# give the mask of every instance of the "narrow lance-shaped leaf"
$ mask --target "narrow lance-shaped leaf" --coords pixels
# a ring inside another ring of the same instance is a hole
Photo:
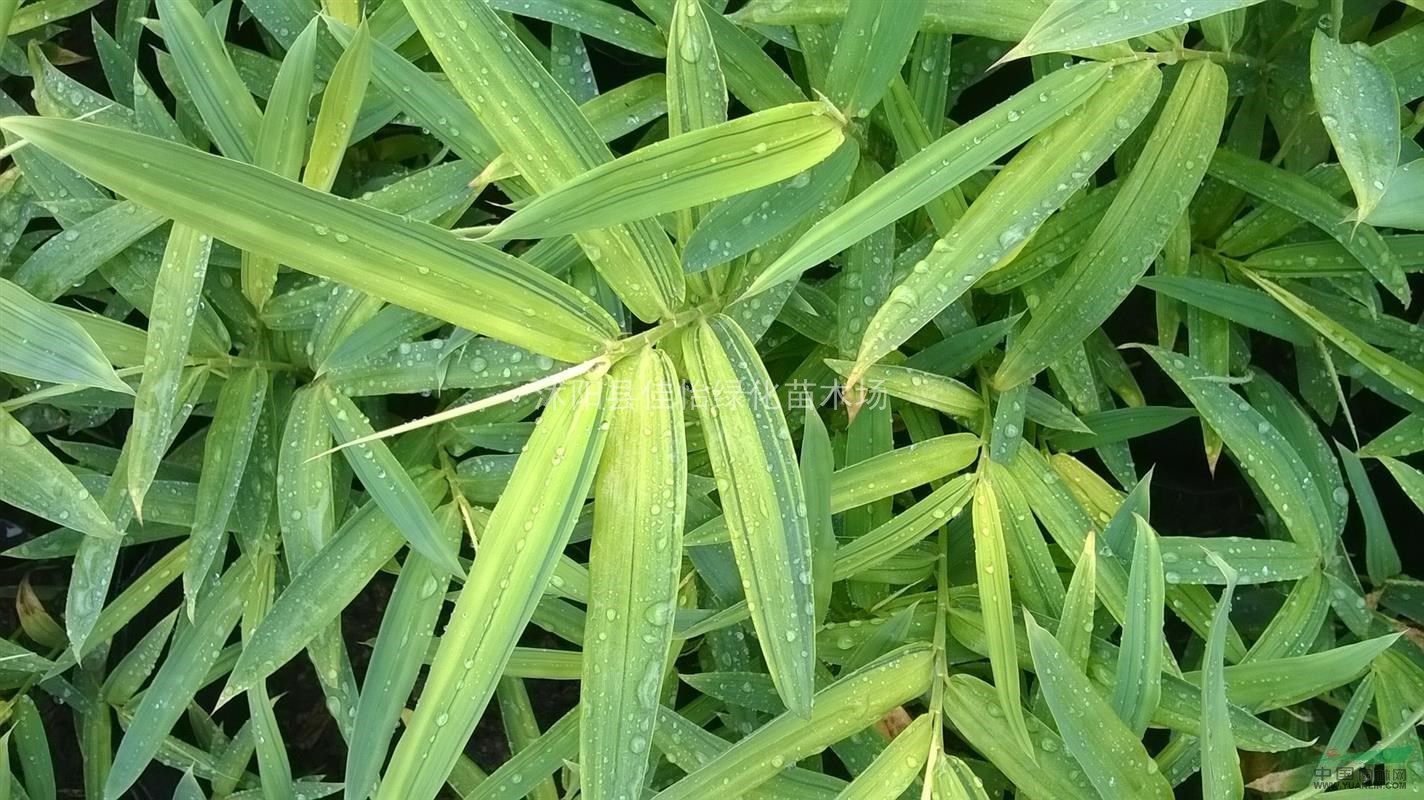
[[[1160,91],[1161,75],[1156,67],[1141,63],[1116,68],[1113,80],[1106,83],[1072,115],[1036,137],[1000,171],[946,237],[937,242],[927,259],[918,263],[894,290],[869,323],[856,360],[856,375],[900,345],[944,309],[964,294],[973,284],[1029,237],[1048,215],[1075,193],[1142,120]]]
[[[755,278],[745,294],[750,296],[796,276],[943,194],[1084,103],[1112,72],[1102,65],[1082,65],[1054,72],[948,134],[904,162],[864,192],[824,217]]]
[[[865,770],[861,773],[837,796],[836,800],[876,800],[880,798],[897,796],[910,786],[921,771],[933,742],[933,714],[923,714],[898,733],[895,737]]]
[[[300,172],[307,138],[307,113],[315,72],[315,52],[319,22],[314,18],[293,42],[281,64],[267,101],[254,149],[253,164],[285,178],[296,180]],[[275,259],[244,251],[241,272],[243,293],[260,313],[276,284],[278,264]]]
[[[1312,39],[1310,55],[1310,76],[1320,117],[1349,180],[1358,206],[1356,214],[1359,219],[1367,218],[1385,195],[1394,176],[1400,153],[1399,109],[1400,100],[1392,74],[1375,62],[1367,45],[1361,42],[1347,44],[1330,37],[1325,31],[1316,30]]]
[[[221,565],[221,556],[226,552],[228,519],[234,508],[268,390],[268,375],[260,368],[248,368],[229,376],[218,398],[212,423],[204,440],[203,463],[197,492],[189,555],[182,578],[189,619],[193,619],[201,592],[215,563]]]
[[[1136,541],[1133,548],[1126,610],[1113,693],[1111,700],[1118,717],[1140,738],[1155,714],[1161,693],[1161,676],[1165,643],[1163,632],[1165,591],[1162,556],[1156,534],[1141,516],[1135,515]]]
[[[1189,357],[1145,345],[1141,346],[1173,380],[1198,410],[1203,418],[1220,434],[1227,447],[1278,514],[1295,541],[1315,552],[1322,552],[1330,539],[1331,523],[1322,499],[1314,489],[1309,472],[1300,455],[1271,423],[1224,384],[1213,381],[1199,362]]]
[[[461,574],[456,548],[441,535],[439,526],[426,502],[405,468],[382,439],[360,442],[342,451],[365,489],[391,519],[413,547],[433,564],[451,574]],[[371,436],[374,432],[365,417],[349,397],[328,388],[326,392],[327,418],[335,439],[346,442]]]
[[[926,0],[902,0],[895,3],[851,2],[841,26],[834,53],[826,76],[826,94],[829,100],[850,117],[866,117],[879,102],[893,76],[897,75],[912,45],[927,4]]]
[[[318,190],[330,190],[350,140],[370,78],[372,41],[368,25],[362,24],[355,32],[335,65],[323,91],[305,167],[302,174],[302,183]]]
[[[453,85],[536,192],[543,194],[612,159],[609,150],[574,103],[487,3],[452,4],[439,0],[409,0],[405,5]],[[650,219],[613,228],[583,232],[576,238],[602,276],[638,317],[648,321],[672,313],[684,297],[685,283],[678,259],[663,229]]]
[[[719,792],[736,797],[776,776],[791,764],[873,724],[887,712],[925,692],[929,688],[934,656],[931,648],[922,642],[896,649],[817,692],[813,714],[804,718],[791,711],[780,715],[660,793],[662,800],[699,800]]]
[[[727,88],[714,41],[701,0],[675,0],[667,32],[671,45],[666,62],[668,125],[671,136],[720,124],[727,120]],[[692,210],[678,211],[677,237],[686,263],[687,244],[698,215]]]
[[[609,316],[589,298],[522,261],[428,225],[309,189],[259,169],[150,137],[81,122],[33,118],[7,118],[0,124],[85,174],[142,203],[245,250],[259,251],[291,266],[347,284],[388,301],[559,359],[578,361],[597,355],[617,330]]]
[[[1040,687],[1061,733],[1066,747],[1081,765],[1086,776],[1104,797],[1172,799],[1172,788],[1144,749],[1137,735],[1124,724],[1102,698],[1082,670],[1074,665],[1053,636],[1037,624],[1029,614],[1025,614],[1028,641]]]
[[[734,321],[720,315],[691,329],[683,340],[684,360],[731,537],[731,541],[759,642],[777,689],[789,709],[805,717],[811,712],[814,658],[814,609],[810,534],[803,488],[785,418],[767,372],[748,337]]]
[[[1345,325],[1339,323],[1278,284],[1264,278],[1248,273],[1257,284],[1312,329],[1371,371],[1410,397],[1424,402],[1424,371],[1374,347]]]
[[[1026,727],[1021,699],[1017,647],[1015,641],[1013,603],[1006,543],[997,494],[986,473],[981,473],[973,498],[973,531],[977,586],[995,687],[1007,716],[1008,727],[1024,751],[1033,752],[1033,743]]]
[[[348,797],[367,798],[374,792],[377,778],[402,711],[422,667],[443,605],[450,574],[413,550],[404,561],[381,622],[356,707],[344,777]],[[456,505],[447,503],[436,515],[443,537],[453,546],[458,544],[463,533]]]
[[[814,405],[805,408],[800,466],[812,547],[813,590],[817,624],[823,622],[829,609],[835,576],[835,564],[838,556],[836,534],[832,521],[831,501],[834,460],[830,438],[823,421]]]
[[[0,372],[29,379],[59,384],[73,384],[129,394],[134,392],[116,373],[98,345],[82,327],[57,307],[41,301],[10,281],[0,278],[0,318],[5,321],[0,327]]]
[[[778,107],[676,136],[588,170],[572,180],[547,191],[500,223],[486,239],[545,238],[636,220],[721,199],[788,178],[815,165],[839,147],[844,138],[843,128],[828,106],[818,101]]]
[[[1256,4],[1263,0],[1210,0],[1194,3],[1171,0],[1156,3],[1110,0],[1053,0],[1037,19],[1021,41],[1001,60],[1025,57],[1042,53],[1078,50],[1122,41]]]
[[[183,0],[157,0],[157,8],[164,27],[165,41],[191,98],[219,149],[230,158],[250,162],[253,158],[262,121],[261,113],[229,56],[222,40],[194,6]]]
[[[658,351],[646,349],[613,367],[609,379],[624,388],[621,402],[611,410],[607,445],[594,487],[595,511],[589,563],[591,585],[586,629],[580,734],[583,795],[595,800],[635,796],[641,789],[649,762],[649,744],[657,715],[662,679],[671,645],[682,554],[682,533],[685,516],[687,455],[679,381],[668,357]]]
[[[233,564],[213,591],[204,596],[193,615],[193,623],[185,625],[175,638],[167,656],[144,694],[114,757],[113,766],[103,790],[105,800],[116,800],[124,796],[158,753],[165,739],[205,680],[208,671],[217,660],[224,644],[240,618],[247,587],[253,576],[250,561],[243,559]]]
[[[1239,800],[1244,794],[1241,770],[1230,722],[1225,673],[1225,655],[1227,630],[1230,626],[1229,614],[1236,583],[1236,572],[1214,553],[1206,550],[1206,555],[1222,574],[1226,582],[1214,616],[1203,659],[1205,673],[1202,682],[1202,764],[1203,796],[1209,800]]]
[[[1220,136],[1227,105],[1228,84],[1225,71],[1211,61],[1199,60],[1184,67],[1139,158],[1086,243],[1011,345],[993,380],[1001,388],[1012,387],[1034,375],[1098,327],[1121,302],[1145,272],[1180,219],[1203,176]]]
[[[1096,609],[1096,590],[1097,538],[1095,534],[1090,534],[1085,538],[1082,551],[1075,565],[1065,597],[1060,621],[1055,636],[1066,654],[1079,669],[1086,669],[1091,651],[1091,641],[1094,628],[1094,613]]]
[[[1388,456],[1380,456],[1379,460],[1388,469],[1407,496],[1422,513],[1424,513],[1424,473],[1404,462]]]
[[[183,365],[188,353],[197,310],[203,302],[202,289],[211,251],[211,238],[186,225],[174,223],[168,237],[153,294],[154,301],[150,309],[144,363],[144,373],[135,399],[132,424],[126,440],[129,456],[126,488],[136,513],[141,517],[143,499],[174,433],[170,428],[174,420]]]
[[[1317,227],[1335,239],[1396,297],[1407,305],[1411,295],[1406,276],[1392,252],[1378,232],[1372,226],[1349,221],[1349,209],[1329,192],[1302,176],[1222,148],[1214,156],[1208,169],[1212,177],[1238,188]]]
[[[563,385],[550,401],[488,522],[474,564],[442,636],[417,707],[397,745],[377,796],[382,800],[435,798],[494,692],[498,680],[571,533],[602,451],[605,380],[584,377]]]
[[[91,536],[117,540],[122,535],[100,505],[74,474],[37,440],[24,425],[7,411],[0,407],[0,440],[4,445],[4,469],[0,471],[0,500],[28,512]]]

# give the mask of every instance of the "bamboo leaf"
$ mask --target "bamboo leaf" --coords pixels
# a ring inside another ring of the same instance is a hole
[[[1136,541],[1133,548],[1127,600],[1127,617],[1124,621],[1116,675],[1111,701],[1114,710],[1125,725],[1139,738],[1144,734],[1160,700],[1165,641],[1163,633],[1165,586],[1163,574],[1163,556],[1155,533],[1142,517],[1136,516]]]
[[[581,792],[592,799],[631,796],[641,789],[648,766],[649,744],[657,715],[659,692],[671,643],[681,565],[687,472],[687,449],[678,380],[666,355],[648,348],[616,366],[608,377],[624,399],[610,414],[607,449],[594,487],[595,512],[589,564],[591,580],[582,690],[582,720],[580,726],[580,764],[585,765]]]
[[[223,386],[214,411],[213,421],[204,440],[203,465],[197,491],[189,553],[183,576],[184,592],[189,619],[193,621],[200,594],[215,565],[220,566],[227,547],[226,528],[238,496],[239,487],[246,469],[268,388],[268,376],[261,368],[250,368],[230,376]]]
[[[791,177],[815,165],[839,147],[844,138],[841,126],[823,103],[811,102],[780,107],[686,133],[645,147],[627,156],[601,164],[543,193],[500,223],[486,239],[544,238],[648,218],[660,213],[712,202]]]
[[[1388,190],[1398,164],[1400,154],[1399,119],[1400,100],[1391,74],[1375,62],[1368,46],[1362,43],[1346,44],[1317,29],[1312,39],[1310,57],[1310,75],[1317,107],[1354,192],[1357,204],[1356,218],[1364,219],[1370,216]]]
[[[1087,242],[1009,348],[995,376],[995,385],[1007,389],[1031,377],[1100,325],[1131,290],[1166,241],[1202,179],[1221,132],[1226,109],[1228,88],[1225,71],[1207,60],[1186,65],[1136,163]]]
[[[1081,765],[1089,781],[1106,797],[1172,798],[1172,790],[1134,733],[1121,722],[1110,707],[1097,693],[1082,671],[1072,663],[1057,641],[1034,621],[1031,615],[1025,615],[1029,646],[1044,697],[1064,738],[1064,745]]]
[[[415,684],[430,642],[434,636],[437,619],[444,606],[449,573],[413,551],[404,562],[382,619],[355,711],[345,775],[349,795],[365,798],[374,793],[378,774],[407,698]],[[456,507],[451,503],[440,510],[437,521],[447,542],[459,543],[462,532]]]
[[[768,781],[791,764],[869,726],[887,712],[928,690],[933,658],[929,647],[920,643],[897,649],[844,677],[817,693],[812,711],[807,717],[788,710],[660,793],[661,800],[681,800],[705,797],[709,791],[724,791],[736,796]]]
[[[1005,166],[945,238],[896,287],[868,325],[855,361],[858,374],[894,349],[955,300],[1000,261],[1011,255],[1051,212],[1063,204],[1111,154],[1144,117],[1157,95],[1162,80],[1157,68],[1141,64],[1122,67],[1115,72],[1110,91],[1098,90],[1078,111],[1037,136]]]
[[[900,731],[869,767],[862,772],[837,796],[837,800],[872,800],[887,796],[898,796],[910,786],[923,768],[925,759],[931,746],[934,731],[930,723],[934,716],[926,714],[918,717],[907,727]]]
[[[1212,177],[1238,188],[1317,227],[1335,239],[1396,297],[1408,305],[1410,292],[1406,278],[1385,242],[1372,226],[1347,221],[1348,209],[1328,192],[1300,176],[1243,156],[1224,148],[1217,151],[1208,170]]]
[[[854,199],[823,218],[759,274],[744,294],[754,294],[795,276],[938,197],[1083,104],[1102,85],[1110,70],[1091,65],[1056,71],[1018,93],[989,112],[952,131],[899,166]]]
[[[6,467],[0,474],[0,499],[18,508],[94,537],[118,539],[122,534],[100,505],[73,473],[38,442],[26,427],[7,411],[0,407],[0,439],[5,443]]]
[[[615,330],[611,320],[585,296],[513,258],[426,225],[314,191],[255,168],[141,135],[73,121],[9,118],[0,124],[131,198],[246,250],[263,253],[294,267],[343,282],[375,296],[548,355],[576,361],[596,354]]]
[[[1236,572],[1213,552],[1207,551],[1208,556],[1224,578],[1225,586],[1214,617],[1203,660],[1204,674],[1202,685],[1202,776],[1204,796],[1213,800],[1239,800],[1244,793],[1240,764],[1229,717],[1226,679],[1224,670],[1226,639],[1233,593],[1236,587]]]
[[[693,328],[683,339],[685,365],[731,535],[731,542],[763,653],[784,702],[796,715],[811,715],[814,655],[814,613],[810,533],[805,499],[786,422],[767,373],[745,332],[729,318],[716,317]]]
[[[866,117],[877,104],[907,56],[927,4],[927,0],[910,0],[892,5],[873,3],[850,3],[841,27],[826,79],[826,94],[829,100],[851,117]]]
[[[611,154],[581,112],[485,2],[456,6],[430,0],[413,0],[405,6],[424,34],[455,88],[537,193],[544,194],[611,159]],[[621,298],[638,317],[649,321],[673,312],[684,296],[683,275],[667,236],[651,219],[605,230],[588,231],[577,237],[586,254]]]
[[[377,798],[433,798],[439,790],[494,691],[497,680],[533,610],[533,602],[548,581],[573,528],[580,502],[587,494],[603,446],[604,379],[586,377],[563,385],[551,400],[486,526],[477,556],[441,640],[414,714],[400,739],[382,782]]]
[[[193,622],[184,626],[176,635],[169,653],[146,691],[114,756],[112,768],[103,789],[103,796],[111,800],[122,798],[159,752],[164,740],[204,682],[209,669],[217,660],[223,644],[236,626],[241,615],[246,589],[253,576],[250,562],[243,558],[229,568],[219,584],[201,599],[193,614]]]
[[[165,41],[191,98],[219,149],[228,157],[248,163],[253,160],[262,123],[262,115],[217,34],[192,4],[176,0],[158,0],[157,8],[164,25]]]
[[[101,348],[79,323],[67,316],[60,308],[39,300],[19,286],[0,277],[0,314],[6,321],[0,332],[0,372],[33,380],[98,388],[128,394],[135,392],[116,373]]]
[[[449,574],[460,575],[462,571],[457,556],[457,549],[443,536],[431,510],[405,468],[381,439],[356,444],[342,451],[365,489],[388,516],[415,550],[437,567]],[[342,394],[328,390],[326,394],[327,418],[334,440],[348,442],[371,436],[374,432],[365,417],[350,399]]]
[[[1313,490],[1308,471],[1300,455],[1268,420],[1223,384],[1210,381],[1205,369],[1195,359],[1144,345],[1144,349],[1190,399],[1201,415],[1220,435],[1235,458],[1244,465],[1255,484],[1280,517],[1295,541],[1312,552],[1321,553],[1331,537],[1329,515],[1320,496]]]
[[[1042,53],[1078,50],[1118,42],[1164,30],[1175,26],[1254,5],[1262,0],[1212,0],[1200,3],[1186,3],[1175,0],[1160,3],[1110,2],[1105,3],[1094,0],[1053,0],[1035,21],[1023,38],[1002,60],[1025,57]]]
[[[1033,752],[1034,746],[1026,725],[1020,697],[1020,681],[1013,627],[1014,608],[1004,532],[996,491],[986,476],[982,474],[975,487],[973,502],[973,532],[978,594],[983,615],[990,662],[1000,706],[1006,711],[1008,728],[1023,751]]]
[[[177,403],[184,362],[189,351],[197,309],[203,302],[201,293],[210,257],[212,240],[190,227],[175,223],[170,232],[154,289],[154,302],[150,309],[144,360],[145,370],[134,401],[133,421],[125,445],[130,450],[126,487],[136,513],[141,516],[143,500],[175,431],[171,430]]]

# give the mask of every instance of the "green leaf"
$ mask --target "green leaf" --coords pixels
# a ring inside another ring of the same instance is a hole
[[[676,136],[595,167],[543,193],[496,226],[486,239],[544,238],[648,218],[667,211],[679,210],[722,199],[791,177],[817,164],[839,147],[844,137],[841,124],[822,102],[809,102],[779,107]]]
[[[1166,567],[1168,584],[1221,584],[1221,574],[1214,564],[1217,560],[1230,566],[1237,584],[1251,584],[1300,579],[1320,568],[1319,558],[1311,550],[1294,542],[1233,536],[1189,537],[1161,537],[1162,560]]]
[[[312,137],[306,165],[302,173],[302,183],[314,189],[329,191],[333,184],[351,138],[370,78],[372,42],[368,26],[363,24],[354,33],[334,67],[322,93],[321,103],[312,130]]]
[[[438,568],[449,574],[460,575],[462,571],[457,556],[457,550],[441,533],[440,528],[416,484],[382,439],[359,442],[342,450],[362,485],[416,550]],[[328,390],[326,394],[327,418],[333,437],[338,443],[349,442],[371,436],[374,432],[365,416],[346,395]]]
[[[800,470],[807,507],[807,518],[812,546],[813,593],[818,625],[824,622],[829,609],[835,578],[835,568],[838,562],[836,534],[832,518],[832,484],[834,468],[834,457],[828,432],[816,409],[809,406],[805,409]]]
[[[876,800],[880,798],[898,796],[911,786],[921,769],[933,743],[932,715],[926,714],[920,716],[899,732],[867,768],[863,771],[837,796],[836,800]]]
[[[610,160],[612,154],[577,107],[485,2],[454,6],[436,0],[411,0],[406,6],[454,86],[535,191],[543,195]],[[651,219],[609,229],[585,231],[577,237],[586,254],[628,307],[641,319],[650,320],[673,313],[685,294],[683,273],[666,234]]]
[[[0,278],[0,315],[6,322],[0,329],[0,373],[53,383],[92,387],[132,395],[135,391],[120,378],[99,346],[83,327],[64,313],[59,307],[43,302],[10,281]]]
[[[1310,76],[1320,117],[1349,179],[1357,202],[1357,219],[1368,219],[1388,190],[1400,157],[1399,111],[1401,103],[1391,74],[1376,63],[1365,43],[1346,44],[1317,29],[1313,36],[1310,55]]]
[[[997,495],[992,482],[982,473],[975,487],[973,502],[973,538],[978,592],[988,647],[989,658],[1000,705],[1007,713],[1007,724],[1019,747],[1029,752],[1035,748],[1026,726],[1020,695],[1020,681],[1014,632],[1014,608],[1005,537]]]
[[[585,650],[579,763],[584,766],[581,784],[583,794],[592,800],[634,795],[640,791],[649,764],[649,745],[658,710],[658,699],[671,644],[681,566],[687,478],[687,453],[679,382],[668,357],[649,348],[616,365],[608,379],[621,389],[621,401],[610,412],[607,448],[594,487],[595,511],[589,562],[591,580]]]
[[[826,77],[825,92],[828,99],[849,117],[866,117],[877,104],[905,60],[921,22],[927,0],[906,0],[895,4],[873,3],[850,3],[843,21]]]
[[[1058,358],[1069,347],[1087,337],[1121,303],[1161,249],[1201,181],[1220,135],[1227,106],[1227,73],[1209,61],[1193,61],[1183,69],[1140,156],[1091,236],[1013,341],[993,380],[997,387],[1010,388],[1026,380]]]
[[[1398,640],[1400,634],[1391,634],[1310,654],[1269,660],[1258,659],[1225,667],[1225,677],[1228,699],[1234,704],[1259,711],[1283,708],[1357,679],[1369,669],[1372,662]],[[1194,683],[1200,683],[1200,673],[1185,673],[1182,678]]]
[[[1394,357],[1372,346],[1350,329],[1334,320],[1274,282],[1252,275],[1252,279],[1273,298],[1289,310],[1316,332],[1384,380],[1415,400],[1424,399],[1424,371]]]
[[[572,531],[582,499],[587,495],[602,450],[605,382],[602,378],[580,378],[560,387],[541,418],[484,530],[480,549],[441,640],[416,709],[398,743],[381,785],[377,798],[434,798],[492,696],[503,669]]]
[[[193,524],[190,535],[190,550],[183,576],[183,585],[189,619],[193,619],[201,593],[215,565],[220,567],[227,548],[226,527],[236,501],[268,390],[268,375],[260,368],[250,368],[232,374],[223,385],[204,443],[203,462],[197,492]]]
[[[1262,494],[1279,516],[1295,541],[1312,552],[1321,553],[1332,537],[1328,511],[1311,484],[1309,473],[1301,456],[1272,424],[1224,384],[1212,381],[1201,364],[1194,359],[1150,346],[1141,346],[1173,380],[1198,410],[1202,418],[1218,432],[1238,463],[1242,464]]]
[[[0,499],[13,506],[91,536],[117,540],[121,533],[100,505],[72,472],[39,443],[25,426],[7,411],[0,407],[0,438],[6,447],[6,468],[0,472]]]
[[[1144,734],[1160,701],[1165,642],[1163,627],[1165,592],[1163,557],[1156,534],[1140,515],[1135,515],[1136,539],[1132,554],[1125,619],[1111,700],[1113,709],[1125,725],[1139,738]]]
[[[1199,3],[1164,2],[1154,3],[1089,0],[1053,0],[1036,20],[1023,38],[1001,61],[1044,53],[1078,50],[1127,40],[1256,4],[1262,0],[1209,0]]]
[[[1096,608],[1096,566],[1097,562],[1096,535],[1090,534],[1085,539],[1082,551],[1076,563],[1065,597],[1058,627],[1055,636],[1065,653],[1076,667],[1086,670],[1091,650],[1091,639],[1094,628],[1094,615]]]
[[[1211,162],[1209,173],[1213,178],[1236,187],[1319,228],[1337,241],[1394,295],[1407,305],[1410,297],[1410,290],[1405,276],[1382,237],[1371,226],[1348,220],[1349,210],[1328,192],[1303,177],[1238,154],[1224,148],[1217,151]]]
[[[82,122],[10,117],[0,124],[134,200],[246,250],[262,253],[291,266],[347,284],[383,299],[557,358],[576,361],[596,355],[617,331],[610,318],[593,301],[519,260],[427,225],[312,190],[259,169],[152,138]]]
[[[282,63],[272,87],[254,146],[253,161],[255,165],[287,179],[295,180],[300,172],[307,139],[307,114],[315,73],[315,51],[318,29],[314,18],[294,41]],[[259,313],[275,289],[278,267],[276,260],[244,253],[241,276],[244,293]]]
[[[795,276],[938,197],[1085,103],[1103,83],[1111,70],[1097,65],[1088,65],[1056,71],[1011,97],[994,109],[953,130],[881,178],[875,184],[818,222],[757,276],[745,294],[754,294]]]
[[[877,364],[865,369],[860,379],[868,392],[888,394],[956,417],[969,418],[977,416],[983,410],[983,401],[978,393],[959,381],[933,373],[908,367]],[[840,375],[850,377],[855,366],[852,362],[828,358],[826,363]]]
[[[1154,66],[1138,63],[1115,68],[1114,79],[1101,88],[1073,114],[1034,138],[996,176],[946,237],[937,242],[929,257],[915,265],[910,274],[893,290],[867,327],[856,361],[857,374],[885,356],[957,299],[999,262],[1011,256],[1022,242],[1029,238],[1048,215],[1075,193],[1141,121],[1157,97],[1162,75]]]
[[[1134,734],[1117,716],[1054,638],[1027,614],[1024,618],[1031,652],[1043,695],[1064,738],[1064,745],[1081,765],[1088,779],[1105,797],[1172,798],[1172,789]]]
[[[963,475],[951,479],[910,508],[903,511],[882,524],[845,543],[835,553],[834,574],[835,580],[844,580],[876,567],[915,544],[959,515],[970,500],[975,487],[973,476]]]
[[[712,792],[723,792],[736,797],[776,776],[790,764],[817,753],[832,744],[875,723],[882,715],[928,690],[933,662],[932,649],[922,642],[894,650],[816,693],[813,712],[804,716],[788,710],[660,793],[661,800],[684,800],[707,797]]]
[[[803,717],[810,716],[813,686],[815,608],[812,585],[811,541],[805,498],[786,421],[767,372],[748,337],[732,319],[717,316],[692,328],[683,339],[684,361],[726,517],[732,545],[761,648],[780,695],[790,710]]]
[[[1035,797],[1087,800],[1100,797],[1059,735],[1032,715],[1026,720],[1036,747],[1030,750],[1023,750],[1008,726],[1006,714],[993,687],[968,674],[956,673],[947,680],[944,696],[944,713],[964,739],[1004,774],[1014,786]]]
[[[385,610],[366,671],[353,722],[344,778],[350,796],[368,797],[374,792],[379,772],[406,701],[417,680],[429,645],[434,636],[437,619],[444,606],[449,573],[413,550],[405,559]],[[437,520],[446,541],[456,545],[463,534],[455,504],[448,504],[439,510]]]
[[[1203,796],[1212,800],[1239,800],[1244,793],[1240,764],[1230,721],[1225,672],[1225,650],[1232,596],[1237,584],[1235,571],[1214,553],[1206,551],[1226,582],[1214,616],[1203,659],[1204,673],[1202,684],[1202,727],[1201,750]]]
[[[134,402],[133,421],[125,443],[129,453],[126,487],[136,513],[141,517],[143,500],[175,432],[171,429],[177,404],[184,363],[187,357],[197,315],[193,311],[203,303],[202,289],[210,258],[212,240],[189,226],[176,223],[169,233],[153,294],[154,302],[150,308],[144,359],[144,373]]]
[[[164,27],[165,40],[186,88],[213,139],[225,156],[244,162],[253,162],[262,122],[262,114],[230,58],[222,40],[193,4],[179,0],[157,0],[157,8]]]
[[[1368,575],[1372,584],[1380,587],[1389,578],[1398,575],[1404,570],[1391,536],[1389,528],[1361,459],[1347,448],[1337,442],[1336,447],[1365,529],[1365,558]]]
[[[1424,230],[1424,213],[1419,210],[1424,204],[1424,158],[1418,158],[1396,168],[1385,192],[1373,210],[1363,220],[1371,225]]]
[[[242,558],[229,568],[219,584],[202,598],[193,614],[193,620],[176,634],[168,655],[145,691],[114,757],[112,769],[103,788],[103,796],[109,800],[122,798],[159,752],[164,740],[206,679],[208,671],[218,659],[222,646],[236,625],[242,613],[247,586],[253,577],[250,561]]]
[[[1424,513],[1424,473],[1406,463],[1387,456],[1377,457],[1387,468],[1412,502]]]

